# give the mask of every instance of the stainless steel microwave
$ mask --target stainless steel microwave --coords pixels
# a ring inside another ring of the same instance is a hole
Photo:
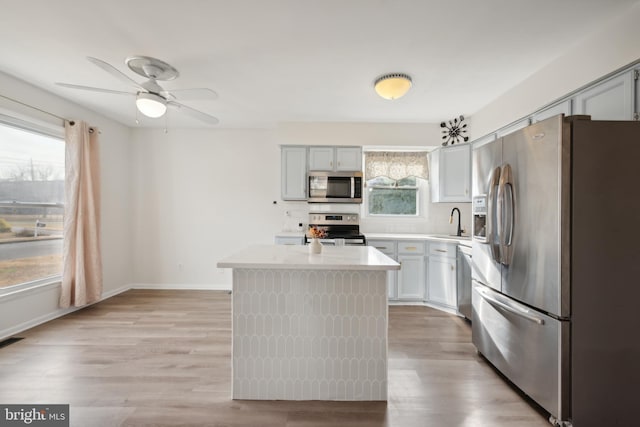
[[[308,202],[313,203],[362,203],[363,176],[362,172],[339,172],[311,171],[308,176]]]

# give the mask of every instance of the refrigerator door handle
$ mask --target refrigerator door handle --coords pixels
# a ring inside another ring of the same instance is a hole
[[[506,222],[506,232],[502,234],[502,240],[501,244],[507,246],[511,246],[513,237],[514,225],[514,211],[513,188],[511,183],[504,184],[505,192],[505,200],[507,216]]]
[[[500,251],[500,262],[506,266],[510,265],[512,253],[512,243],[514,228],[514,202],[512,170],[510,164],[505,164],[502,168],[498,190],[498,228]]]
[[[489,294],[489,292],[481,286],[475,284],[474,288],[483,299],[493,306],[499,309],[502,309],[513,314],[535,323],[539,325],[545,325],[545,320],[530,313],[530,310],[514,306],[506,302],[500,301]]]
[[[495,262],[500,262],[500,252],[499,241],[496,235],[498,230],[496,221],[497,205],[497,189],[499,185],[501,172],[501,168],[497,167],[493,171],[490,178],[489,189],[486,224],[487,230],[486,229],[487,239],[490,246],[492,256]]]

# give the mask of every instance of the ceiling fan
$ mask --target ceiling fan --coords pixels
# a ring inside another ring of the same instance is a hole
[[[124,61],[132,71],[146,78],[146,82],[138,83],[108,63],[93,57],[87,57],[88,60],[124,83],[133,87],[136,91],[128,92],[66,83],[56,82],[57,85],[69,88],[136,97],[136,106],[139,112],[148,117],[153,118],[161,117],[166,113],[167,107],[172,107],[194,118],[209,124],[216,124],[220,121],[215,117],[176,101],[199,99],[217,99],[218,95],[215,91],[207,88],[196,88],[167,91],[160,86],[157,81],[169,81],[178,77],[179,73],[174,67],[165,62],[155,58],[144,56],[131,56]]]

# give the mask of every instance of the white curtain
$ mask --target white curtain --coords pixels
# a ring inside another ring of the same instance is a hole
[[[65,202],[62,287],[60,298],[60,306],[64,308],[71,306],[81,306],[98,301],[102,293],[102,272],[100,242],[100,181],[98,135],[97,129],[91,128],[84,122],[66,122],[65,127],[66,132],[65,179]]]
[[[428,179],[428,164],[426,152],[394,152],[373,151],[369,152],[365,152],[365,180],[369,180],[377,177],[384,176],[394,180],[397,180],[413,176],[421,178]]]

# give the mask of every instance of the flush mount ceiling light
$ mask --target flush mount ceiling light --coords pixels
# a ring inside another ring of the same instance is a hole
[[[412,80],[409,75],[401,73],[393,73],[380,76],[375,80],[374,87],[377,94],[383,98],[391,100],[400,98],[406,94],[412,85]]]
[[[138,92],[136,99],[136,105],[138,110],[144,115],[151,118],[158,118],[164,115],[167,109],[166,100],[160,96],[153,93]]]

